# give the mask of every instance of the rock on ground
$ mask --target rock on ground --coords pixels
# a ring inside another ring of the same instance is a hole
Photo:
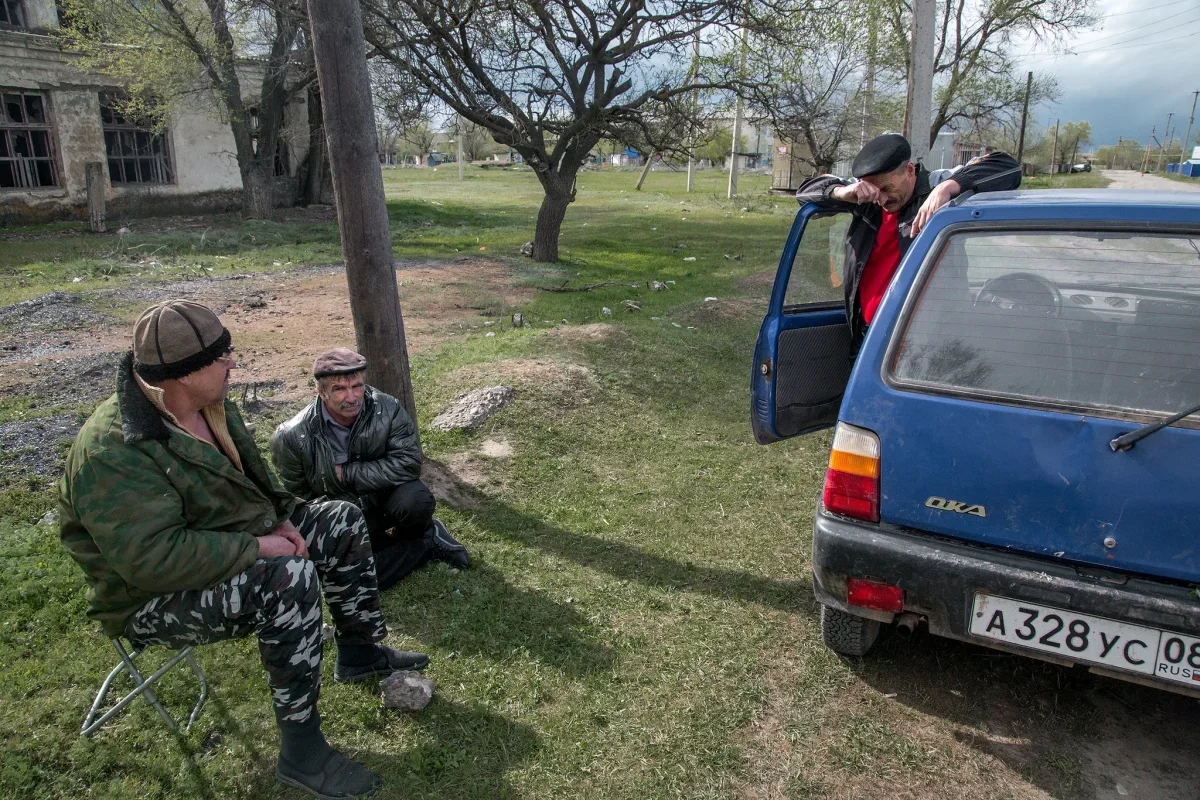
[[[461,396],[452,401],[443,412],[431,422],[431,427],[438,430],[473,429],[479,427],[493,414],[511,401],[515,395],[514,389],[507,386],[494,386],[477,390]]]
[[[381,681],[382,703],[383,707],[412,711],[421,711],[428,705],[432,698],[436,685],[435,681],[414,671],[396,671]]]

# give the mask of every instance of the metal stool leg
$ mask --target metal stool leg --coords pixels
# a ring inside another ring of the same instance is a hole
[[[200,696],[191,714],[186,731],[190,731],[207,697],[207,683],[202,671],[192,655],[193,646],[186,647],[178,652],[148,678],[144,678],[134,664],[134,660],[142,651],[135,651],[132,655],[127,652],[119,640],[115,639],[111,641],[122,662],[111,671],[103,683],[85,721],[81,734],[89,737],[106,722],[122,710],[140,695],[145,695],[146,700],[154,707],[172,732],[178,733],[178,727],[153,692],[152,685],[182,660],[186,659],[201,685]],[[135,689],[119,701],[98,719],[93,720],[99,708],[117,676],[124,670],[128,670],[135,683]]]
[[[189,717],[185,732],[189,732],[197,719],[206,700],[208,691],[207,682],[203,672],[197,663],[192,652],[193,647],[189,646],[183,652],[190,667],[200,683],[200,692],[199,697]]]
[[[183,652],[168,661],[166,665],[155,672],[149,681],[145,681],[122,644],[115,638],[113,642],[115,648],[135,681],[137,688],[135,692],[139,690],[144,694],[146,699],[156,710],[173,733],[178,733],[178,727],[157,698],[151,687],[167,670],[181,659]]]

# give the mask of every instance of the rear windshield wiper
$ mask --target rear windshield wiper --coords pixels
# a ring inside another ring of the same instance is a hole
[[[1115,452],[1129,450],[1140,440],[1195,413],[1200,412],[1200,405],[1187,409],[1160,421],[1150,424],[1115,438],[1109,442],[1111,449]]]

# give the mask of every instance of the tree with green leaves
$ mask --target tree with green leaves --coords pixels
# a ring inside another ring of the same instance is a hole
[[[1086,121],[1068,122],[1060,126],[1057,139],[1056,163],[1063,165],[1064,171],[1069,172],[1071,167],[1076,161],[1079,150],[1091,144],[1092,138],[1092,132],[1090,123]]]
[[[275,164],[283,133],[285,107],[290,100],[306,90],[315,77],[306,27],[306,5],[300,0],[60,0],[66,22],[61,32],[67,47],[81,56],[82,66],[112,76],[124,84],[126,111],[137,116],[153,118],[164,127],[172,114],[186,104],[194,106],[197,97],[204,99],[229,123],[242,182],[242,213],[247,218],[269,219],[275,204]]]

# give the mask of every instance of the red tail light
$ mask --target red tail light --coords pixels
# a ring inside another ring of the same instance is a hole
[[[903,612],[904,593],[902,589],[884,584],[860,579],[850,578],[847,582],[847,601],[849,605],[895,613]]]
[[[873,432],[839,422],[836,429],[823,491],[823,504],[828,511],[866,521],[879,522],[879,504],[880,446],[878,438]]]

